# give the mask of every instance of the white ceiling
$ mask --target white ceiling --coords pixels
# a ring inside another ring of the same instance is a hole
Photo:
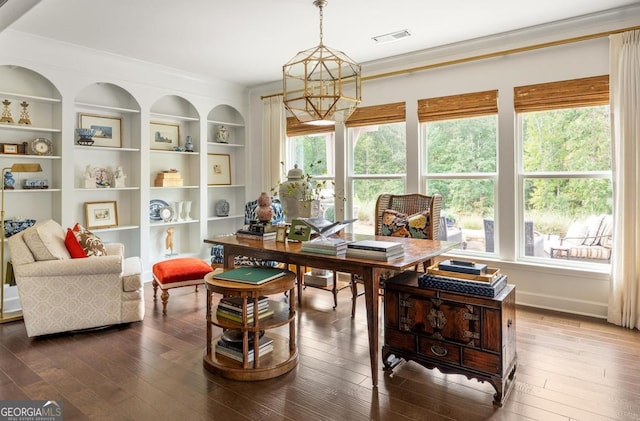
[[[251,87],[279,80],[283,64],[300,51],[317,45],[319,41],[319,11],[310,0],[35,0],[39,2],[8,27],[12,29],[191,72],[214,77]],[[344,52],[357,62],[365,63],[393,56],[575,17],[638,3],[633,0],[542,0],[530,1],[506,0],[448,0],[435,2],[431,0],[329,0],[324,12],[324,44]],[[411,37],[388,44],[376,45],[371,37],[405,29],[412,33]],[[9,0],[2,10],[23,0]]]

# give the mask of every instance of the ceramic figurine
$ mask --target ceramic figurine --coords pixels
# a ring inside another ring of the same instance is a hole
[[[221,125],[218,129],[217,133],[216,134],[216,142],[221,143],[228,143],[229,139],[229,133],[227,129],[224,125]]]
[[[167,235],[165,239],[165,248],[169,251],[169,255],[173,255],[174,243],[173,237],[174,235],[174,228],[170,226],[167,230]]]

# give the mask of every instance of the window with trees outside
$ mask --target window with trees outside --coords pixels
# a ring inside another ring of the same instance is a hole
[[[497,90],[418,100],[418,114],[425,157],[421,161],[423,165],[423,180],[424,190],[429,196],[439,192],[443,198],[443,205],[441,213],[440,240],[460,242],[458,249],[467,250],[471,252],[494,253],[493,224],[497,171]]]
[[[521,226],[520,256],[537,257],[553,260],[554,264],[581,265],[588,263],[610,264],[612,240],[612,172],[608,76],[590,78],[518,87],[514,89],[514,104],[517,115],[517,125],[520,153],[518,185]]]
[[[335,217],[336,196],[335,191],[335,145],[334,126],[316,126],[305,124],[301,124],[293,117],[288,117],[287,122],[287,129],[286,152],[283,171],[285,180],[288,170],[297,165],[306,173],[312,176],[312,189],[316,189],[317,184],[321,184],[317,191],[320,202],[320,211],[322,216],[329,220],[334,221]]]
[[[349,148],[348,183],[352,207],[352,216],[358,219],[353,225],[353,231],[357,233],[374,234],[375,230],[375,206],[378,196],[383,193],[404,194],[406,179],[406,139],[405,116],[406,110],[405,103],[397,103],[358,108],[346,123],[348,130],[347,136]]]

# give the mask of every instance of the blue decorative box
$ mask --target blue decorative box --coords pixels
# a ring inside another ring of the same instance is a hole
[[[418,283],[420,287],[429,288],[433,288],[467,294],[471,294],[489,297],[495,297],[507,284],[507,276],[503,275],[497,276],[492,282],[474,281],[470,280],[444,277],[427,273],[418,277]]]

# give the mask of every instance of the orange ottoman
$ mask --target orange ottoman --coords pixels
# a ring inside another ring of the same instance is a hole
[[[178,258],[160,262],[153,265],[153,282],[152,282],[154,293],[153,299],[157,302],[157,292],[158,286],[162,291],[161,297],[163,306],[163,314],[166,314],[166,310],[169,297],[168,289],[194,285],[197,293],[199,284],[203,284],[205,275],[212,271],[211,266],[202,260],[197,258]]]

